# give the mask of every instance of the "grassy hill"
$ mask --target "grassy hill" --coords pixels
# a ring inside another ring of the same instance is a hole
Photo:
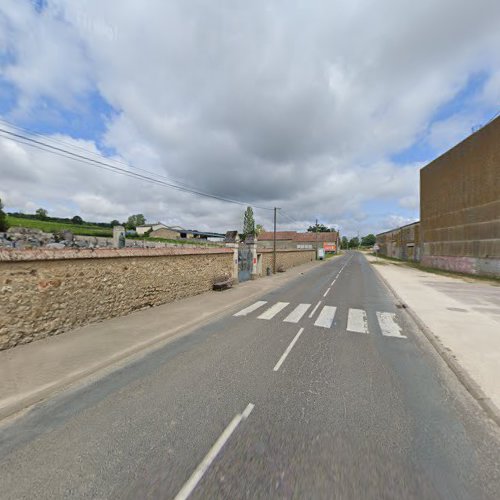
[[[7,215],[7,222],[10,227],[22,227],[39,229],[45,232],[53,233],[68,230],[77,235],[93,236],[112,237],[112,230],[109,228],[105,228],[89,224],[73,224],[24,218],[16,217]]]

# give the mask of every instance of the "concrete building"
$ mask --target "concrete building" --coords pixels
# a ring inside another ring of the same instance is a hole
[[[422,244],[422,256],[421,261],[423,265],[466,273],[500,276],[500,116],[425,167],[420,172],[420,203]]]
[[[381,233],[376,236],[376,242],[379,247],[378,252],[382,255],[403,260],[415,261],[419,261],[421,248],[420,243],[420,221]]]
[[[153,230],[149,233],[149,237],[155,238],[178,239],[198,239],[216,242],[223,242],[225,235],[221,233],[207,232],[205,231],[189,230],[177,227],[166,226]]]
[[[168,227],[164,224],[159,222],[157,223],[141,225],[136,227],[136,233],[141,236],[148,232],[148,231],[152,231]]]
[[[154,238],[177,239],[202,239],[214,242],[223,242],[225,235],[221,233],[208,232],[204,231],[190,230],[185,229],[179,226],[168,226],[159,222],[154,224],[147,224],[136,227],[136,233],[141,236],[146,234],[150,237]]]
[[[415,223],[378,234],[377,239],[380,254],[405,260],[419,260],[425,266],[471,274],[500,276],[500,117],[495,119],[429,164],[420,171],[420,223]]]
[[[179,239],[180,235],[179,231],[165,226],[166,227],[162,227],[155,229],[154,229],[149,233],[149,237],[157,238],[174,239]]]

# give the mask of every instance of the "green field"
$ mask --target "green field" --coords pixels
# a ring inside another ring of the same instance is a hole
[[[51,233],[55,233],[67,230],[71,231],[74,235],[112,237],[112,230],[109,228],[105,228],[93,225],[83,224],[69,224],[57,222],[29,219],[7,216],[7,222],[10,227],[20,227],[40,229],[45,232]]]
[[[149,237],[145,238],[142,236],[127,236],[127,239],[139,240],[140,241],[144,240],[149,241],[154,241],[167,243],[171,243],[183,245],[194,246],[205,246],[203,247],[212,246],[220,246],[220,244],[204,240],[187,239],[183,240],[179,239],[172,239]]]

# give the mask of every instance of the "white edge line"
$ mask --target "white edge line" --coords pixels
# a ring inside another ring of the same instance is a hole
[[[323,297],[327,297],[325,296],[330,292],[331,288],[328,288],[324,294]]]
[[[278,371],[280,367],[285,360],[288,355],[296,342],[304,330],[304,328],[300,328],[300,329],[285,351],[273,369],[273,371]]]
[[[242,414],[237,414],[232,420],[222,433],[201,462],[181,489],[176,495],[174,500],[186,500],[192,493],[203,476],[234,431],[241,422],[249,416],[254,407],[250,402]]]
[[[319,306],[322,302],[321,299],[316,305],[309,315],[309,318],[312,318],[314,314],[315,313]]]

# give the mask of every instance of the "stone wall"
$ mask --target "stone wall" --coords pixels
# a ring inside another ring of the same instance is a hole
[[[281,267],[285,270],[314,260],[315,258],[315,250],[277,250],[276,255],[276,265],[277,269]],[[257,254],[262,255],[261,275],[265,275],[267,267],[273,269],[273,254],[272,250],[259,250]]]
[[[427,266],[473,274],[500,276],[500,118],[497,118],[421,170],[420,178],[421,188],[421,227],[423,246],[422,263]]]
[[[52,335],[56,335],[77,327],[117,316],[125,315],[135,310],[162,304],[210,290],[214,279],[222,275],[233,275],[233,250],[224,248],[184,249],[176,248],[157,248],[153,249],[125,248],[121,249],[68,249],[54,250],[44,249],[24,250],[0,249],[0,349],[4,349]]]

